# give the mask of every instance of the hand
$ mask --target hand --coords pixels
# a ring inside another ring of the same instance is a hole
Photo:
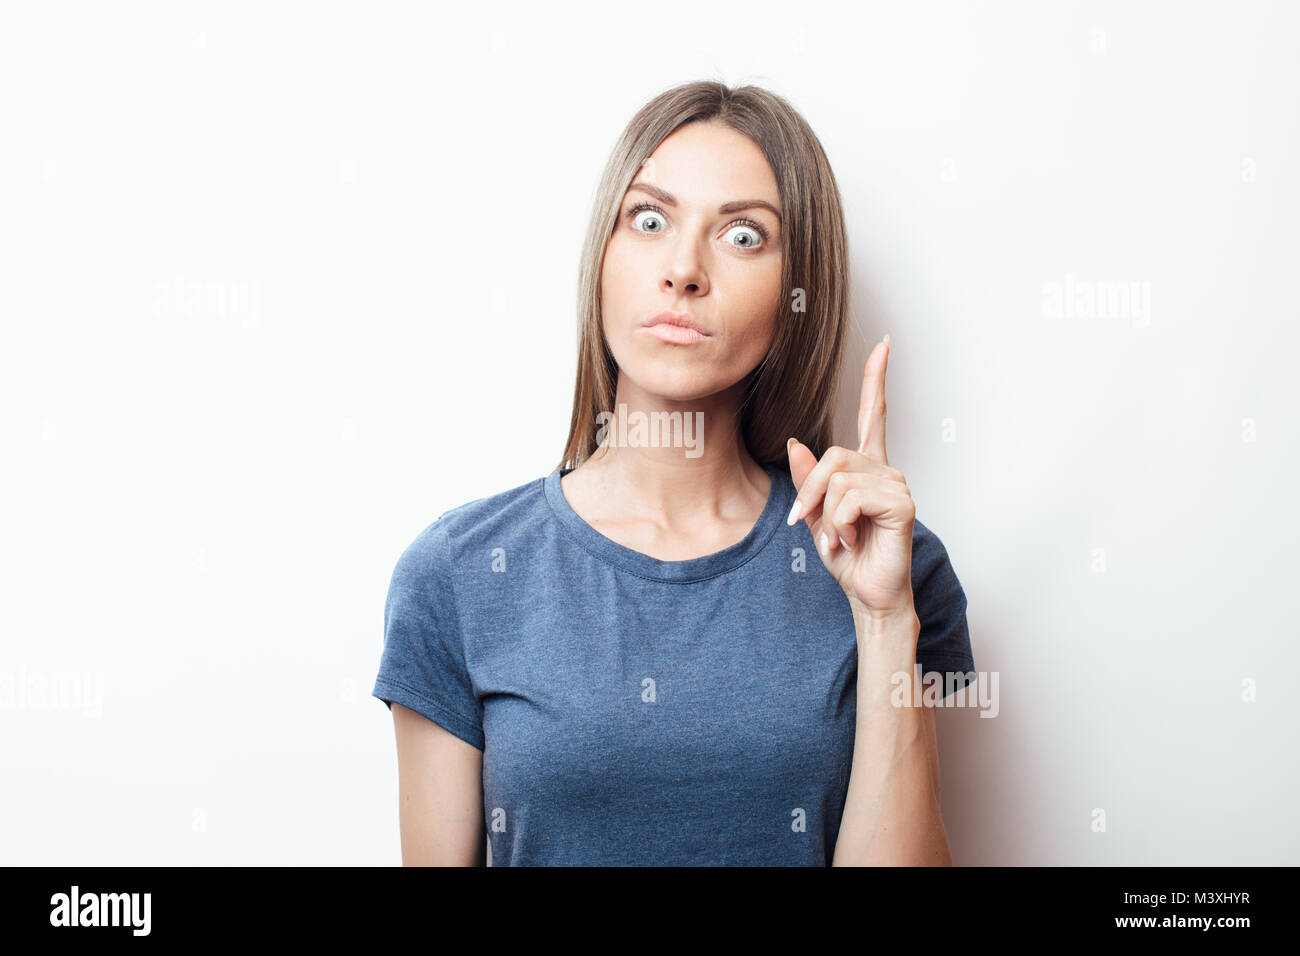
[[[874,619],[914,614],[911,574],[912,536],[916,509],[902,472],[888,466],[885,445],[885,377],[889,348],[888,337],[874,348],[866,363],[858,417],[859,451],[836,446],[829,447],[819,462],[809,448],[792,439],[788,446],[791,475],[798,493],[788,524],[802,517],[806,520],[823,561],[851,600],[862,603]]]

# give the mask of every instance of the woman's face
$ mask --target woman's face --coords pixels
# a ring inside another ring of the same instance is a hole
[[[763,359],[773,337],[781,289],[782,241],[779,194],[775,178],[762,152],[748,137],[718,122],[691,122],[667,137],[641,168],[624,197],[602,266],[602,315],[604,334],[620,370],[621,388],[633,385],[653,396],[672,401],[693,400],[718,393],[740,382]],[[649,325],[664,310],[689,314],[705,335]]]

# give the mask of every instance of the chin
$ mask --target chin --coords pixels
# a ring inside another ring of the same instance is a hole
[[[704,370],[693,366],[697,363],[673,362],[662,359],[635,363],[632,367],[620,366],[620,372],[628,377],[642,391],[669,401],[686,402],[708,397],[728,387],[728,383],[721,381],[713,374],[704,374]]]

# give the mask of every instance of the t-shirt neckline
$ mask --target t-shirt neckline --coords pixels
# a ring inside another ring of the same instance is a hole
[[[787,473],[772,465],[763,465],[771,479],[771,488],[764,509],[746,537],[732,546],[711,554],[680,561],[663,561],[622,545],[599,533],[575,512],[563,494],[561,478],[573,469],[556,469],[543,479],[545,495],[553,512],[564,528],[575,537],[583,548],[607,563],[643,578],[674,583],[692,583],[727,573],[747,563],[761,551],[784,520],[795,498],[793,486]]]

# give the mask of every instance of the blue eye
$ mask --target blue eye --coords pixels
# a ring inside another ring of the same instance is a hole
[[[662,219],[655,210],[644,207],[639,207],[631,210],[630,214],[634,227],[639,231],[662,232]],[[658,228],[647,230],[640,225],[647,219],[653,221],[658,220],[661,224]],[[649,213],[649,216],[643,216],[643,213]]]
[[[741,245],[737,245],[737,248],[746,249],[757,247],[765,238],[756,226],[739,223],[729,229],[727,235],[730,235],[732,231],[739,229],[751,233],[756,237]]]

